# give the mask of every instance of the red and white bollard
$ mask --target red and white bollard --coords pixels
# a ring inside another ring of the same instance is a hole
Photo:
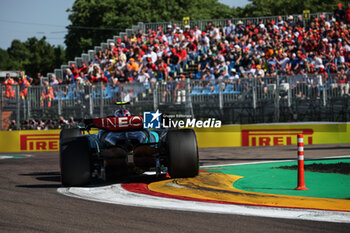
[[[308,190],[308,188],[306,188],[305,183],[304,164],[304,147],[303,138],[303,134],[299,134],[297,135],[298,155],[298,186],[294,189],[297,190]]]

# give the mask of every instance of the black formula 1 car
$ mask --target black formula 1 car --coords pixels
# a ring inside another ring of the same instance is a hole
[[[67,129],[63,129],[60,134],[60,157],[61,179],[63,186],[83,186],[88,184],[94,179],[99,179],[107,180],[114,177],[118,177],[133,174],[141,174],[146,171],[156,171],[157,175],[167,172],[173,178],[180,178],[193,177],[199,174],[199,158],[196,135],[192,129],[167,129],[153,130],[143,129],[143,116],[123,116],[121,117],[112,117],[89,119],[84,121],[85,127],[81,128]],[[99,128],[98,133],[90,134],[90,128]]]

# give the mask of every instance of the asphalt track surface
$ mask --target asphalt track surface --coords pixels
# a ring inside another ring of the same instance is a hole
[[[245,216],[177,211],[114,205],[83,200],[62,195],[56,191],[60,184],[58,157],[58,152],[32,153],[33,157],[29,158],[0,160],[0,232],[102,232],[228,232],[349,232],[350,224],[309,221]],[[228,164],[246,162],[253,162],[269,160],[285,160],[296,159],[296,146],[283,146],[285,147],[235,148],[209,148],[200,150],[201,165]],[[305,147],[305,159],[335,156],[350,155],[350,143],[341,145],[314,145]]]

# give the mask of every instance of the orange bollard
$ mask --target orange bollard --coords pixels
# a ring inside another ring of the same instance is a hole
[[[308,188],[306,188],[305,183],[304,164],[304,147],[303,138],[303,134],[298,134],[297,137],[298,137],[297,141],[298,147],[298,186],[294,189],[297,190],[308,190]]]

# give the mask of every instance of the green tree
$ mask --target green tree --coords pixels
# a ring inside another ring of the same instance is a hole
[[[338,3],[342,2],[344,7],[346,2],[337,0],[292,0],[294,1],[288,0],[249,0],[251,3],[241,10],[238,15],[241,17],[249,17],[270,16],[283,15],[298,14],[302,14],[302,10],[310,10],[311,13],[322,12],[326,12],[333,11]]]
[[[0,70],[9,70],[9,65],[11,61],[7,51],[2,49],[0,49]]]
[[[7,50],[9,57],[8,69],[13,70],[23,70],[25,65],[29,63],[29,51],[26,46],[24,42],[23,44],[20,40],[13,40],[10,47]]]
[[[71,24],[68,28],[68,33],[65,40],[67,47],[67,57],[71,59],[85,51],[113,36],[139,22],[158,22],[182,20],[182,17],[189,16],[193,19],[208,19],[229,18],[235,15],[234,9],[215,0],[148,0],[150,1],[142,0],[76,0],[71,9],[67,9],[70,13],[69,17]],[[115,30],[102,30],[107,28],[112,28]]]
[[[17,40],[13,40],[10,47],[6,50],[0,50],[0,68],[3,70],[24,70],[28,75],[33,77],[36,73],[40,72],[45,75],[46,73],[51,72],[57,67],[58,67],[65,62],[65,52],[63,48],[59,46],[55,47],[46,42],[46,38],[44,37],[39,40],[35,37],[31,37],[24,42]]]

